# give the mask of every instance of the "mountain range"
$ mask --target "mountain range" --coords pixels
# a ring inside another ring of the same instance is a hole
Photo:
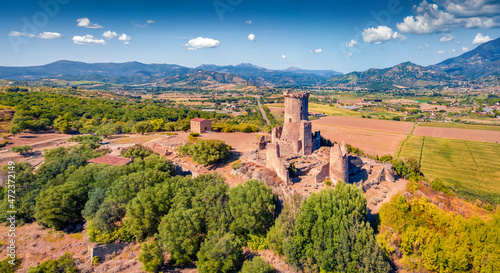
[[[450,58],[435,65],[425,67],[409,62],[402,63],[390,68],[378,69],[371,69],[361,72],[353,72],[343,75],[332,76],[328,81],[328,85],[339,86],[352,85],[375,89],[409,88],[432,87],[456,85],[463,81],[482,79],[489,76],[493,76],[497,77],[497,83],[500,82],[498,78],[500,74],[500,38],[481,45],[470,51],[456,57]]]
[[[138,62],[114,63],[87,63],[62,60],[47,65],[24,67],[0,67],[0,78],[11,80],[27,80],[56,79],[72,81],[89,81],[125,85],[134,85],[196,88],[201,87],[212,87],[227,84],[251,84],[263,86],[284,87],[319,86],[327,85],[332,86],[358,86],[373,89],[412,88],[448,86],[458,84],[462,81],[482,79],[490,76],[497,77],[500,73],[500,38],[481,45],[474,49],[459,56],[448,59],[435,65],[425,67],[409,62],[405,62],[389,68],[379,69],[370,69],[366,71],[344,74],[331,70],[308,70],[292,67],[282,70],[273,70],[246,63],[222,66],[206,64],[193,68],[172,64],[146,64]]]

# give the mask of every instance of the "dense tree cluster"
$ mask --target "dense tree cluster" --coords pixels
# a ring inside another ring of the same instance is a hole
[[[130,132],[142,133],[163,130],[189,130],[189,119],[200,117],[217,120],[229,116],[210,112],[205,112],[197,110],[179,109],[165,107],[164,102],[157,100],[148,100],[136,101],[126,97],[117,97],[112,100],[104,98],[92,98],[65,94],[54,89],[42,87],[40,92],[12,92],[0,93],[0,100],[4,106],[15,107],[15,113],[12,119],[13,126],[10,133],[16,134],[24,130],[41,131],[52,128],[60,132],[66,133],[73,129],[77,130],[83,133],[93,133],[103,136],[107,136],[115,133]]]
[[[498,212],[486,221],[476,216],[467,218],[453,212],[449,212],[441,209],[423,197],[417,197],[408,199],[401,195],[395,195],[390,202],[383,205],[380,211],[380,222],[381,230],[377,237],[387,254],[397,258],[402,257],[403,265],[411,271],[448,272],[497,272],[500,267],[500,213]]]

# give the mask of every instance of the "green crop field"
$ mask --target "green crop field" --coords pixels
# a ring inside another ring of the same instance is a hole
[[[486,125],[474,125],[470,124],[454,123],[429,123],[426,122],[422,123],[417,123],[419,124],[416,126],[428,127],[451,128],[468,129],[495,131],[500,131],[500,126],[490,125],[492,126]]]
[[[438,178],[443,181],[446,185],[454,189],[457,195],[470,199],[480,199],[495,203],[500,203],[500,144],[491,143],[485,142],[460,140],[441,138],[417,136],[411,136],[402,148],[401,157],[410,157],[421,161],[421,169],[425,176],[432,180]]]

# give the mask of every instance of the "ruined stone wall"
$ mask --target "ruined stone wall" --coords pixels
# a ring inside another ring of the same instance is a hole
[[[317,168],[320,171],[318,172],[313,174],[315,183],[318,183],[322,181],[327,177],[329,176],[329,168],[330,164],[328,163],[326,163]]]
[[[309,155],[312,154],[313,147],[312,140],[312,126],[311,122],[307,121],[301,121],[300,126],[299,135],[300,133],[300,139],[302,143],[302,149],[301,154],[305,155]]]
[[[276,144],[279,139],[280,141],[281,137],[283,128],[280,126],[281,127],[276,127],[272,128],[271,137],[271,143]]]
[[[276,174],[278,178],[280,178],[287,186],[290,182],[290,180],[287,168],[285,166],[284,162],[281,160],[280,155],[280,148],[279,144],[269,144],[267,145],[266,156],[266,167],[271,170],[275,171]]]
[[[334,184],[341,180],[345,182],[349,184],[349,170],[348,165],[349,167],[347,147],[344,141],[340,145],[336,144],[330,149],[330,178]]]

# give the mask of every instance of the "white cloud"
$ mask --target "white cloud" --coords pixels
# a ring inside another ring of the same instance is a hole
[[[84,36],[74,36],[73,39],[72,39],[75,44],[80,44],[99,45],[105,45],[107,44],[105,40],[103,39],[98,39],[93,37],[95,36],[91,35],[88,34]]]
[[[487,35],[485,37],[482,33],[478,33],[475,37],[472,43],[473,44],[480,44],[488,42],[492,40],[494,40]]]
[[[322,49],[321,48],[317,48],[319,49],[315,49],[313,52],[316,54],[318,54],[322,53]]]
[[[350,40],[352,41],[346,42],[346,47],[353,47],[359,43],[353,39]]]
[[[76,25],[82,27],[95,29],[102,28],[102,26],[101,26],[96,23],[91,23],[89,19],[87,18],[81,18],[77,19],[78,24]]]
[[[157,21],[151,20],[147,20],[146,23],[149,24],[155,23]]]
[[[452,53],[456,52],[456,49],[452,49],[451,51]]]
[[[113,31],[109,31],[109,30],[105,32],[101,35],[105,38],[109,39],[113,39],[113,38],[118,36],[119,35],[115,32]]]
[[[201,48],[215,48],[219,46],[220,44],[221,43],[217,40],[209,38],[197,37],[199,38],[196,38],[189,40],[187,44],[184,44],[184,46],[187,46],[189,50],[195,50]]]
[[[255,40],[255,35],[253,34],[249,34],[248,36],[248,40],[253,41]]]
[[[441,50],[437,51],[438,54],[442,54],[447,53],[443,50]]]
[[[462,51],[466,52],[469,51],[469,48],[465,47],[462,47]]]
[[[12,36],[20,36],[18,37],[22,36],[26,36],[26,33],[24,33],[17,31],[12,31],[7,35]]]
[[[456,37],[448,33],[444,34],[440,39],[440,42],[448,42],[456,39]]]
[[[36,35],[29,33],[25,33],[17,31],[12,31],[7,35],[12,36],[27,37],[31,38],[50,39],[58,39],[62,38],[62,35],[60,33],[52,32],[43,32]]]
[[[402,41],[406,40],[406,37],[394,31],[390,28],[386,26],[379,26],[376,28],[371,27],[373,28],[364,29],[362,33],[363,38],[364,42],[379,44],[385,41],[387,41],[393,39],[398,39]]]
[[[61,39],[62,37],[63,36],[59,33],[53,32],[42,32],[37,35],[37,38],[44,39]]]
[[[123,43],[127,45],[130,44],[130,40],[132,39],[131,37],[123,33],[119,36],[118,40],[123,41],[125,42]]]
[[[252,24],[252,20],[248,20],[247,19],[246,24]]]
[[[486,2],[490,2],[495,0],[437,0],[437,2],[443,6],[428,2],[424,0],[417,6],[413,7],[415,15],[405,17],[402,22],[397,24],[398,30],[403,33],[409,33],[424,34],[440,32],[448,32],[458,28],[491,28],[500,26],[500,16],[493,15],[500,15],[500,7],[498,4],[498,9],[492,13],[490,10],[490,17],[484,17],[484,6],[488,6]],[[460,13],[458,6],[465,7],[472,7],[470,12],[465,12],[466,8]]]
[[[498,1],[492,0],[442,0],[438,2],[450,13],[453,14],[457,17],[465,17],[484,16],[488,16],[500,14],[500,5]]]
[[[281,57],[282,59],[286,59],[288,57],[286,55],[282,54]]]
[[[424,46],[418,47],[419,50],[423,50],[430,47],[429,46],[427,43],[424,43]]]

